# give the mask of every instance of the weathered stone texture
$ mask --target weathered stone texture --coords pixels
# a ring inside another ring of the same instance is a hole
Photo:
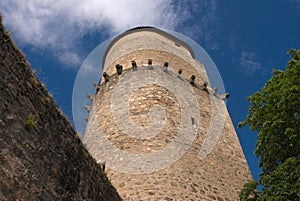
[[[177,46],[173,41],[154,32],[134,32],[123,37],[116,41],[109,51],[105,59],[103,70],[108,72],[110,74],[115,72],[115,66],[117,63],[124,64],[124,67],[127,68],[131,67],[131,61],[134,60],[137,62],[138,66],[147,65],[148,59],[152,59],[154,65],[162,65],[165,61],[169,62],[170,68],[179,68],[183,69],[183,73],[186,73],[187,67],[189,65],[193,66],[193,70],[197,72],[205,81],[209,82],[204,68],[202,64],[198,61],[192,58],[192,57],[188,50],[182,46]],[[183,64],[178,66],[178,63]]]
[[[1,24],[0,27],[0,200],[98,200],[121,200],[118,194],[96,162],[89,154],[83,146],[80,139],[71,126],[69,122],[57,107],[52,98],[31,70],[24,56],[15,46],[10,37]],[[32,122],[33,128],[26,129],[25,123],[31,113],[37,120]]]
[[[125,35],[114,43],[112,47],[110,48],[108,53],[105,59],[105,66],[109,65],[120,57],[137,50],[161,50],[169,52],[174,54],[180,57],[182,57],[186,60],[192,57],[188,50],[181,46],[175,46],[175,42],[159,34],[154,32],[145,31],[143,32],[135,32]]]
[[[149,154],[159,150],[171,143],[181,130],[180,123],[189,124],[192,122],[180,122],[180,116],[183,112],[179,101],[167,88],[155,84],[142,87],[135,91],[129,100],[127,107],[130,118],[135,122],[137,126],[146,127],[150,125],[149,113],[151,106],[159,105],[166,110],[166,123],[163,129],[154,136],[148,139],[140,139],[124,134],[117,122],[112,110],[114,106],[112,97],[120,81],[130,73],[134,72],[131,68],[131,60],[137,61],[138,66],[135,75],[140,76],[139,72],[145,73],[144,69],[147,69],[147,60],[152,59],[154,72],[167,73],[162,70],[164,61],[169,62],[168,71],[177,72],[179,68],[183,68],[183,74],[177,78],[187,83],[191,75],[196,75],[196,86],[184,85],[191,87],[199,105],[200,123],[196,136],[188,150],[173,164],[163,169],[153,172],[142,174],[134,174],[126,173],[107,167],[107,175],[124,200],[215,200],[222,201],[237,200],[239,192],[245,182],[250,181],[252,177],[225,105],[224,100],[216,99],[216,103],[210,99],[214,96],[209,86],[210,94],[203,90],[201,85],[208,79],[203,67],[199,62],[195,62],[189,54],[178,52],[177,46],[170,41],[167,48],[162,48],[164,44],[159,41],[169,40],[156,36],[151,39],[152,34],[141,32],[136,39],[136,33],[126,36],[114,45],[104,68],[111,76],[110,81],[101,84],[93,102],[93,111],[90,116],[84,140],[90,152],[99,162],[103,162],[103,157],[106,153],[100,151],[99,137],[96,131],[102,129],[106,139],[119,149],[131,153]],[[198,157],[210,130],[214,131],[218,128],[210,128],[212,112],[219,112],[224,121],[214,125],[221,126],[221,136],[214,136],[216,140],[207,141],[212,145],[216,144],[208,155],[202,154],[203,158]],[[126,70],[119,76],[115,74],[115,64],[121,64]],[[121,91],[118,98],[122,99],[128,91]],[[110,160],[121,160],[112,154]],[[96,121],[100,126],[96,128],[92,121]],[[139,84],[143,83],[144,79],[139,79]],[[105,146],[100,148],[105,151]],[[153,81],[157,80],[154,75]]]

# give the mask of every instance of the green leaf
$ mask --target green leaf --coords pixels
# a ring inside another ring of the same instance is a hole
[[[300,50],[291,49],[289,52],[291,58],[286,67],[285,71],[279,70],[273,70],[273,76],[269,79],[261,90],[251,95],[247,99],[250,103],[248,110],[250,110],[245,120],[238,124],[239,128],[248,125],[250,130],[257,131],[258,135],[258,139],[256,146],[255,154],[259,159],[259,165],[262,169],[259,182],[263,187],[261,194],[261,200],[300,200],[299,189],[300,166],[299,162],[300,154]],[[246,188],[249,190],[249,186]]]

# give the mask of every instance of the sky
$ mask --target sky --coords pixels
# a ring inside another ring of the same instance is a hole
[[[255,132],[250,132],[247,127],[240,129],[236,128],[239,121],[244,120],[248,110],[248,103],[246,97],[261,89],[265,83],[272,75],[272,69],[284,69],[289,59],[287,52],[290,48],[300,49],[300,0],[250,0],[246,1],[230,0],[225,1],[209,0],[108,0],[69,0],[59,1],[49,0],[45,1],[33,0],[28,1],[18,0],[1,0],[0,9],[5,27],[10,33],[18,47],[23,51],[39,79],[44,83],[60,108],[73,124],[72,107],[72,94],[74,82],[78,71],[85,58],[100,44],[108,39],[136,26],[147,25],[175,31],[190,37],[205,49],[216,65],[222,77],[226,91],[230,93],[230,97],[227,101],[227,106],[254,179],[258,179],[259,172],[258,161],[254,154],[255,144],[257,138]]]

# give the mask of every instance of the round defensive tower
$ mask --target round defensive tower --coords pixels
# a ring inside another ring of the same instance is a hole
[[[217,82],[212,80],[213,73],[208,76],[207,69],[200,57],[196,59],[197,53],[190,45],[172,34],[152,27],[139,27],[125,32],[111,41],[104,54],[102,71],[103,77],[97,87],[89,112],[89,116],[84,137],[84,142],[92,156],[105,167],[105,171],[110,180],[124,200],[216,200],[220,201],[231,200],[237,200],[239,192],[244,183],[252,179],[249,169],[226,107],[225,100],[228,96]]]

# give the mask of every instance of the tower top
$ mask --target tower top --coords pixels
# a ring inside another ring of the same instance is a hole
[[[128,30],[121,34],[115,37],[110,43],[105,52],[103,56],[102,65],[104,68],[105,60],[105,59],[112,46],[115,45],[116,42],[127,35],[138,32],[153,32],[161,35],[173,41],[176,45],[185,47],[189,52],[192,57],[195,58],[194,56],[194,52],[190,46],[188,44],[181,40],[169,33],[157,28],[149,26],[139,26]]]
[[[161,50],[166,52],[166,48],[163,46],[166,41],[169,41],[170,47],[173,53],[180,51],[187,56],[194,62],[202,63],[202,69],[197,70],[204,71],[207,73],[200,73],[204,76],[204,80],[208,82],[213,87],[217,87],[220,94],[225,93],[225,89],[220,75],[216,66],[208,54],[201,46],[191,39],[179,33],[168,30],[163,30],[153,27],[145,26],[143,27],[137,27],[129,30],[117,36],[111,38],[105,41],[94,49],[87,57],[82,64],[76,77],[73,90],[72,107],[74,123],[76,130],[83,136],[86,126],[86,119],[88,115],[87,111],[83,108],[84,105],[89,104],[89,102],[86,97],[86,93],[93,94],[95,90],[91,83],[98,83],[104,70],[105,66],[108,66],[112,64],[120,54],[120,51],[123,51],[122,55],[125,55],[131,51],[123,47],[121,49],[120,45],[123,40],[128,42],[128,38],[139,35],[144,36],[145,39],[143,45],[148,44],[147,49],[152,49],[151,44],[151,40],[153,41],[154,36],[158,36],[155,38],[161,38]],[[133,43],[128,43],[127,48],[134,46]],[[113,56],[113,52],[118,53],[118,55]],[[132,60],[127,60],[129,66],[131,61]],[[114,67],[115,63],[111,72],[112,74],[114,71]],[[144,61],[146,65],[148,59]],[[154,64],[156,61],[154,58],[153,60]],[[145,49],[144,47],[139,47]],[[144,34],[148,34],[148,36]]]

